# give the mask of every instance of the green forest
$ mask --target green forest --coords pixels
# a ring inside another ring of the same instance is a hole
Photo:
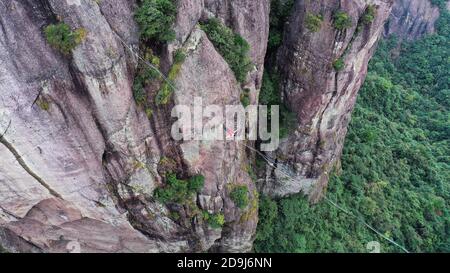
[[[403,252],[400,248],[388,242],[364,225],[362,219],[385,235],[404,247],[410,252],[450,252],[449,182],[450,178],[449,158],[450,152],[450,118],[448,110],[450,99],[450,16],[441,4],[442,13],[437,25],[437,33],[413,42],[399,43],[395,37],[380,42],[376,53],[370,63],[368,76],[359,95],[345,143],[342,159],[342,169],[335,171],[330,180],[326,195],[328,199],[351,211],[356,217],[352,217],[324,201],[316,205],[310,205],[304,196],[299,195],[279,200],[273,200],[263,196],[260,202],[260,220],[254,248],[254,252],[368,252],[367,243],[374,241],[381,243],[381,252]]]

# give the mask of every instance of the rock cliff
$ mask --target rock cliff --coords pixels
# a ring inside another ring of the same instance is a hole
[[[258,219],[258,191],[249,170],[253,156],[240,142],[208,141],[177,141],[171,138],[172,108],[176,105],[192,105],[196,98],[201,98],[204,104],[228,105],[240,103],[243,90],[249,94],[249,103],[257,103],[262,81],[269,34],[270,0],[176,0],[177,11],[173,27],[175,39],[170,43],[143,45],[134,16],[138,3],[133,0],[7,0],[0,3],[0,161],[0,243],[6,250],[16,252],[195,252],[210,251],[233,252],[250,251]],[[262,183],[258,187],[264,193],[279,197],[304,190],[315,202],[322,194],[332,167],[339,161],[346,130],[359,88],[364,80],[368,63],[393,4],[392,0],[309,1],[296,0],[292,9],[274,65],[280,75],[282,100],[297,117],[296,130],[283,140],[279,149],[269,155],[295,173],[298,179],[288,182],[275,170],[268,168]],[[199,24],[215,17],[249,43],[252,68],[243,82],[238,80],[227,62]],[[156,79],[143,86],[145,107],[135,101],[133,84],[143,63],[144,47],[153,48],[162,72],[167,76],[175,66],[178,72],[170,82],[173,93],[166,104],[160,105],[153,100],[165,82]],[[169,186],[169,172],[175,172],[183,181],[201,173],[205,183],[200,190],[179,204],[165,204],[154,195],[155,190]],[[83,41],[68,54],[61,53],[49,44],[44,33],[47,26],[62,22],[85,33]],[[238,206],[232,196],[233,189],[240,186],[247,188],[248,205],[244,208]],[[185,54],[182,63],[177,63],[173,55],[181,49]],[[216,226],[209,223],[213,216]]]
[[[385,26],[384,35],[386,36],[395,35],[401,39],[414,40],[421,37],[426,34],[434,33],[435,29],[435,23],[439,17],[440,13],[438,7],[433,5],[429,0],[396,0],[392,12]]]
[[[265,183],[261,187],[263,192],[273,196],[284,196],[302,191],[310,196],[312,202],[319,200],[328,182],[328,177],[334,166],[338,164],[352,110],[356,100],[358,91],[366,76],[368,63],[376,47],[377,41],[382,34],[384,22],[388,17],[393,4],[392,0],[358,1],[296,1],[289,19],[285,26],[282,44],[277,53],[276,61],[280,77],[282,98],[290,110],[295,113],[297,120],[296,129],[282,141],[279,149],[270,156],[276,159],[278,164],[295,176],[294,180],[287,179],[285,174],[269,166],[266,175]]]
[[[202,251],[213,249],[220,251],[249,251],[257,221],[257,201],[245,211],[237,208],[229,197],[230,185],[248,185],[250,200],[257,200],[255,188],[243,166],[247,165],[247,158],[241,146],[221,142],[205,143],[178,143],[170,139],[167,128],[171,125],[170,113],[163,107],[156,109],[152,117],[134,102],[132,88],[138,62],[137,52],[139,47],[138,28],[134,20],[135,1],[92,1],[88,0],[42,1],[25,1],[7,0],[0,5],[0,36],[1,82],[1,108],[0,220],[0,241],[5,248],[12,251],[66,251],[67,242],[79,244],[81,251],[119,252]],[[242,87],[236,80],[228,65],[198,26],[199,19],[216,16],[248,40],[251,46],[250,56],[255,67],[245,84],[251,91],[256,102],[266,48],[268,32],[269,1],[228,1],[224,6],[218,1],[197,1],[179,0],[177,4],[178,13],[174,27],[177,39],[165,48],[170,54],[175,48],[189,47],[188,55],[175,82],[174,102],[188,104],[194,96],[203,97],[205,103],[229,104],[238,103]],[[162,161],[169,157],[186,177],[199,173],[205,176],[205,187],[191,201],[196,210],[223,215],[225,224],[220,228],[212,228],[188,206],[175,208],[178,218],[172,215],[174,209],[164,206],[152,196],[154,189],[164,184],[164,175],[160,172]],[[84,41],[68,56],[57,51],[49,45],[43,33],[45,26],[63,21],[73,29],[84,29],[87,35]],[[162,67],[171,66],[171,59],[161,57]]]

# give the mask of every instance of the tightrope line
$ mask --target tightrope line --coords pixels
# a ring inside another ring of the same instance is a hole
[[[343,212],[359,221],[365,226],[371,230],[379,236],[388,242],[396,246],[401,249],[406,253],[410,253],[406,248],[389,238],[369,224],[361,217],[356,216],[355,214],[337,204],[329,198],[324,195],[324,200],[325,200],[330,204]],[[259,154],[269,165],[278,170],[282,174],[288,178],[291,182],[295,182],[295,178],[291,175],[286,173],[285,170],[280,169],[279,167],[275,166],[274,161],[266,156],[261,152],[254,148],[242,143],[242,145]]]

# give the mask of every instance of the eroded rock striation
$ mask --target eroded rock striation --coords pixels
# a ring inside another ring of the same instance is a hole
[[[394,35],[401,39],[412,40],[418,39],[424,35],[436,32],[435,31],[435,24],[440,15],[439,7],[433,5],[431,1],[427,0],[396,0],[392,12],[385,26],[384,36],[389,36]]]

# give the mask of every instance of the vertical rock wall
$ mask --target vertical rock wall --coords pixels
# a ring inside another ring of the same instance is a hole
[[[302,191],[310,196],[312,201],[318,200],[327,184],[330,171],[339,161],[347,128],[358,91],[366,76],[368,63],[376,47],[377,41],[383,30],[384,23],[389,15],[393,4],[392,0],[382,0],[364,1],[360,0],[340,1],[317,1],[297,0],[285,29],[283,41],[277,57],[278,70],[281,78],[281,89],[283,100],[295,114],[297,118],[296,130],[283,140],[279,150],[272,155],[281,165],[290,169],[296,180],[287,180],[284,175],[277,170],[268,169],[266,181],[262,188],[263,192],[275,196],[284,196]],[[339,11],[345,12],[351,20],[351,27],[341,30],[334,28],[334,15]],[[320,15],[323,19],[320,29],[316,32],[309,30],[306,21],[309,15]],[[376,15],[371,23],[363,23],[363,17],[370,4],[376,9]],[[333,65],[338,60],[343,61],[343,67],[338,72]]]

